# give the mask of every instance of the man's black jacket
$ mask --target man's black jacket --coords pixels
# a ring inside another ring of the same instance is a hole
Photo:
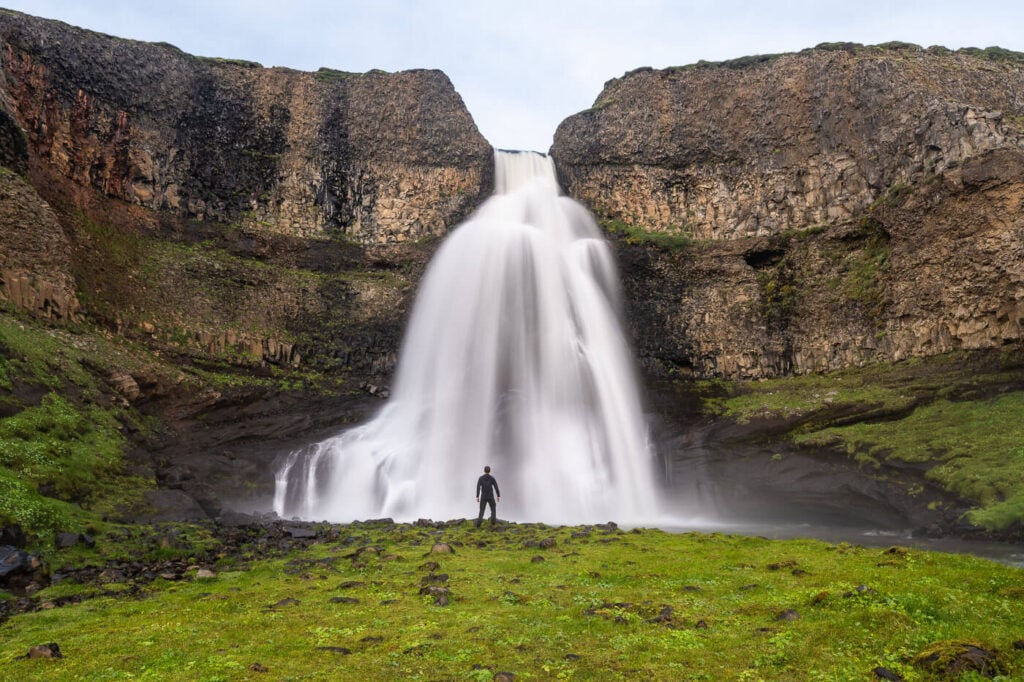
[[[493,500],[496,492],[498,497],[500,497],[500,491],[496,479],[489,474],[483,474],[478,480],[476,488],[476,496],[486,500],[487,499]]]

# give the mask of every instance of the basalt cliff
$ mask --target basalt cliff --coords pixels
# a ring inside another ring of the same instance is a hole
[[[490,191],[493,154],[446,76],[438,71],[348,73],[327,69],[311,73],[230,60],[193,57],[170,45],[129,41],[7,11],[0,11],[0,159],[11,172],[0,178],[3,243],[0,247],[0,298],[49,318],[68,320],[86,316],[121,334],[174,352],[231,359],[244,364],[300,365],[307,362],[385,371],[393,364],[406,298],[435,237],[443,235]]]
[[[875,361],[892,361],[958,350],[1020,345],[1024,310],[1024,56],[997,49],[958,51],[899,44],[874,47],[840,43],[788,54],[661,70],[640,69],[608,82],[592,108],[567,119],[557,131],[552,152],[567,192],[589,204],[619,239],[635,338],[645,366],[653,372],[684,372],[706,377],[757,378],[832,370]]]

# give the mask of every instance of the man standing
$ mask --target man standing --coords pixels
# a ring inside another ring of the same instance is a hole
[[[500,501],[500,491],[496,479],[490,475],[490,466],[484,466],[484,473],[478,480],[476,488],[476,498],[479,505],[479,512],[478,517],[475,522],[476,528],[481,525],[483,518],[485,506],[489,504],[491,510],[490,521],[493,526],[496,521],[496,509],[495,492],[497,495],[497,501]]]

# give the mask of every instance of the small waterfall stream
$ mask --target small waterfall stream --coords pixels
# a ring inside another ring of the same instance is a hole
[[[496,151],[495,194],[448,237],[431,262],[421,284],[403,344],[389,402],[370,422],[290,454],[278,471],[274,505],[280,516],[340,522],[388,516],[399,520],[475,517],[474,485],[485,464],[490,465],[503,493],[497,514],[509,520],[561,523],[654,521],[660,511],[655,458],[650,447],[628,344],[619,324],[620,284],[610,249],[586,208],[560,194],[551,159],[537,153]]]

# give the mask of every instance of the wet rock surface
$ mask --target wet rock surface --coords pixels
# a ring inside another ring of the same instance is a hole
[[[974,55],[902,46],[894,49],[850,46],[846,49],[814,49],[769,59],[658,70],[640,69],[608,82],[592,108],[562,122],[551,149],[567,192],[606,218],[648,234],[676,236],[673,244],[658,246],[628,232],[617,235],[631,326],[644,367],[655,372],[692,372],[703,377],[758,378],[837,369],[874,361],[933,355],[958,349],[996,347],[1022,338],[1024,274],[1020,267],[1022,186],[1024,69],[1018,64],[996,63]],[[851,272],[864,274],[855,285]]]

